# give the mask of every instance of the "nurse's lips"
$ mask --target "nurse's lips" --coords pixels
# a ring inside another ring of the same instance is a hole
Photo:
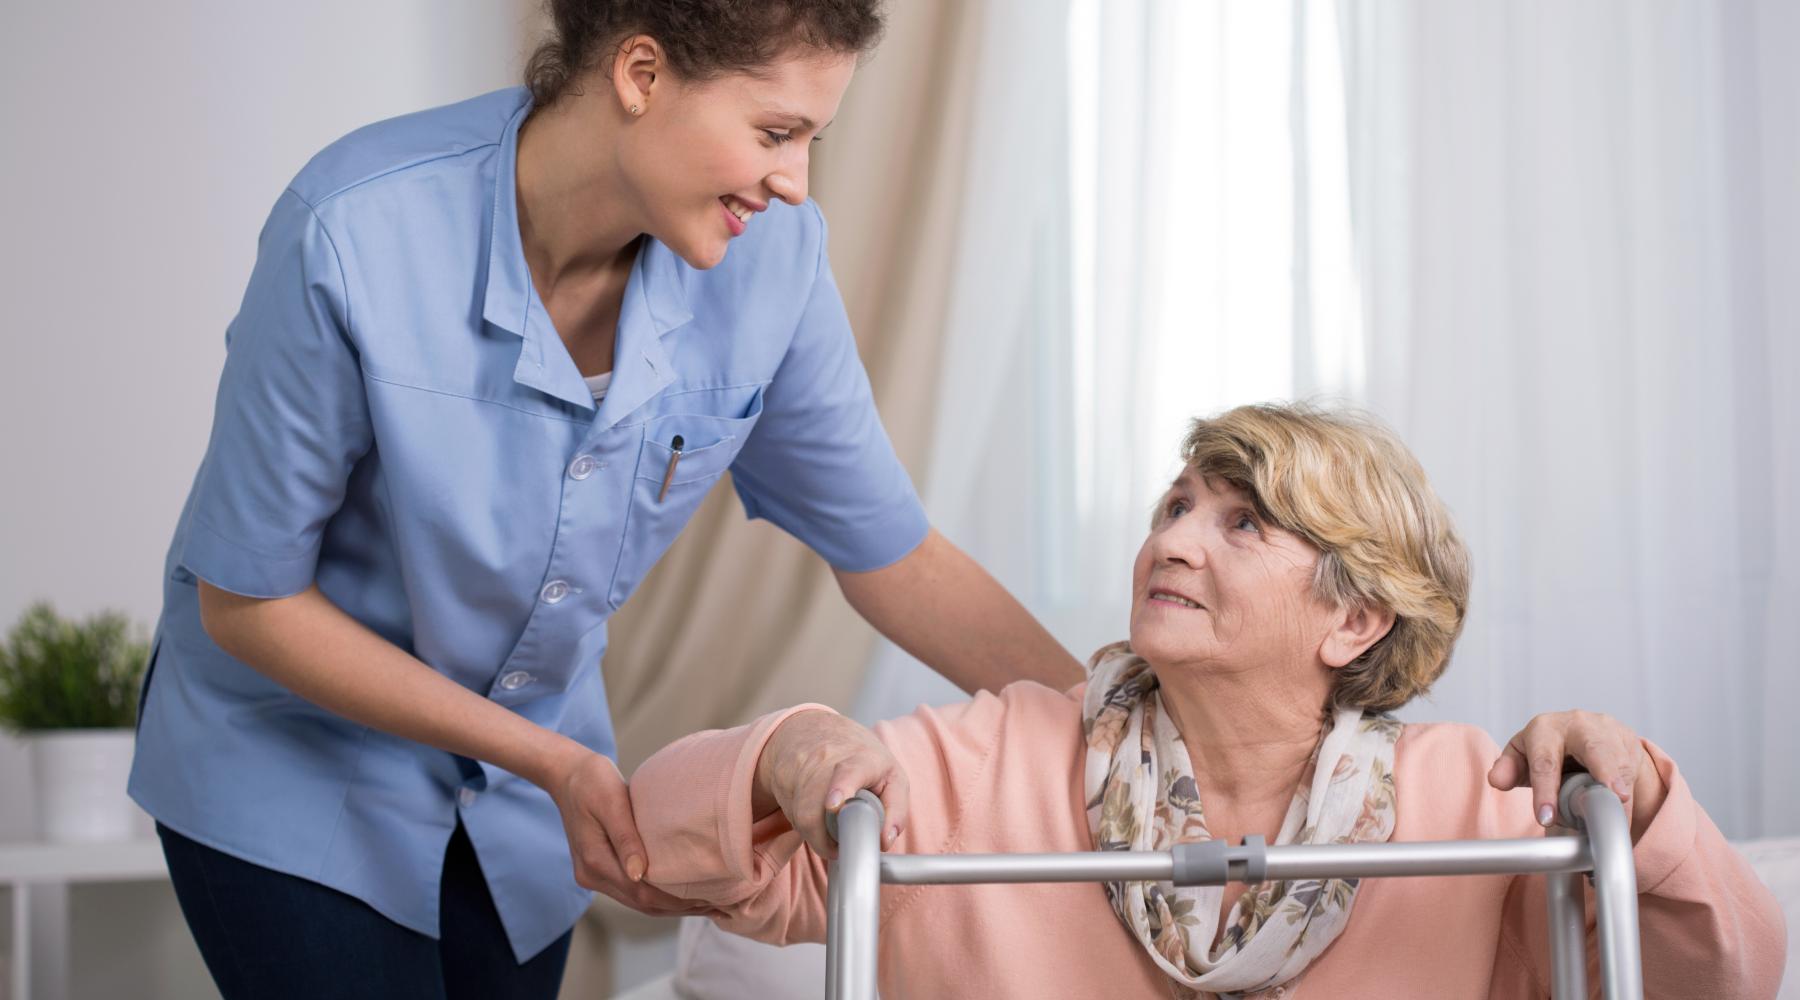
[[[726,223],[733,237],[741,235],[746,229],[749,218],[767,207],[766,203],[753,204],[728,194],[719,198],[726,219]]]

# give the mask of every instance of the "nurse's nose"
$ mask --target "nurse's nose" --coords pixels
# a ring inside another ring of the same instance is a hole
[[[773,195],[788,204],[798,206],[805,202],[808,191],[808,156],[803,151],[793,164],[785,166],[770,174],[766,179],[766,184]]]

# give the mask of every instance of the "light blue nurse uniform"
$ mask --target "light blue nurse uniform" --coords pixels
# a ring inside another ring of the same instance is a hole
[[[610,615],[630,596],[715,482],[728,471],[748,515],[776,522],[840,570],[865,571],[896,562],[924,539],[928,521],[878,418],[826,255],[826,228],[816,205],[770,204],[712,270],[695,270],[647,236],[625,288],[611,388],[597,405],[535,294],[523,255],[514,195],[517,136],[530,96],[514,89],[362,128],[319,153],[280,196],[260,236],[256,265],[228,338],[210,442],[173,538],[129,791],[167,827],[226,853],[353,894],[399,924],[436,937],[443,851],[459,817],[467,829],[515,954],[523,962],[571,928],[591,897],[574,882],[563,826],[548,794],[509,773],[362,726],[308,703],[218,648],[200,627],[196,579],[255,598],[293,595],[313,584],[356,619],[461,685],[605,755],[616,751],[600,667]],[[677,435],[685,446],[666,497],[658,498]]]

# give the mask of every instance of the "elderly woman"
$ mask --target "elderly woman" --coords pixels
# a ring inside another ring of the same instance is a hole
[[[1468,554],[1415,459],[1391,434],[1356,416],[1263,405],[1196,422],[1184,444],[1185,467],[1161,501],[1133,569],[1130,640],[1098,652],[1086,683],[1062,693],[1024,681],[949,709],[924,709],[868,731],[815,705],[778,712],[741,729],[692,735],[645,762],[630,783],[636,815],[651,851],[648,880],[674,895],[710,902],[727,929],[777,943],[824,940],[827,839],[823,816],[859,787],[873,787],[888,806],[884,847],[909,853],[1164,850],[1176,843],[1262,833],[1273,845],[1525,837],[1549,822],[1564,756],[1576,759],[1626,800],[1635,847],[1646,983],[1653,996],[1773,996],[1783,966],[1784,936],[1778,905],[1701,809],[1672,760],[1615,719],[1581,711],[1538,716],[1501,749],[1476,727],[1402,724],[1390,716],[1441,675],[1465,616]],[[880,983],[884,997],[1332,996],[1545,997],[1549,965],[1542,878],[1497,876],[1282,883],[1186,888],[1160,883],[883,887]]]

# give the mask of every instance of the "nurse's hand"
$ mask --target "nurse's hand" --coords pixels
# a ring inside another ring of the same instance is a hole
[[[861,789],[871,789],[883,802],[886,824],[881,837],[882,849],[891,848],[904,827],[909,806],[909,779],[887,748],[867,728],[828,710],[810,710],[797,713],[781,723],[765,745],[758,762],[752,796],[752,814],[759,819],[779,808],[809,847],[826,860],[836,859],[836,843],[827,830],[826,817]]]
[[[567,836],[576,879],[581,886],[602,893],[639,912],[655,916],[693,915],[713,912],[711,907],[674,896],[642,882],[648,856],[635,824],[626,783],[614,762],[602,754],[587,752],[567,762],[548,788],[560,811]]]

